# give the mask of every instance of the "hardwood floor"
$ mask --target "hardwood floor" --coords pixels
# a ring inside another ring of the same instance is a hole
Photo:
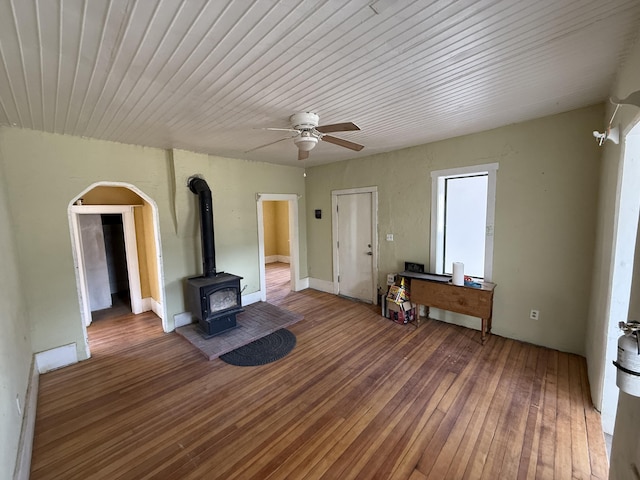
[[[291,291],[291,283],[290,264],[279,262],[265,264],[266,289],[267,301],[271,303],[276,304],[284,299]]]
[[[312,290],[294,293],[287,291],[277,304],[305,315],[305,319],[289,328],[297,335],[297,348],[283,360],[260,367],[235,367],[216,360],[210,362],[176,334],[164,334],[154,314],[127,316],[95,323],[91,328],[92,359],[41,376],[31,479],[135,479],[156,478],[179,479],[429,479],[533,479],[608,478],[605,446],[598,413],[591,407],[584,358],[491,335],[483,348],[479,332],[427,319],[418,329],[410,325],[397,325],[379,316],[374,307]]]

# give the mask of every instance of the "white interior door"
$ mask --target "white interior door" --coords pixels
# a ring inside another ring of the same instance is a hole
[[[82,245],[82,256],[84,260],[88,294],[89,298],[90,311],[102,310],[112,306],[111,294],[109,280],[101,215],[97,214],[91,215],[82,215],[79,219],[80,233]]]
[[[372,302],[374,297],[374,247],[372,197],[372,192],[357,193],[337,195],[337,206],[336,210],[337,222],[337,244],[338,294],[368,302]]]

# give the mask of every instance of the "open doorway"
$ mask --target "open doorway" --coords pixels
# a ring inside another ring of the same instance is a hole
[[[91,310],[92,322],[100,321],[110,318],[118,317],[132,313],[129,277],[123,221],[123,214],[103,214],[98,216],[102,232],[97,232],[97,237],[101,239],[104,246],[104,255],[100,254],[96,263],[104,263],[105,267],[96,272],[102,276],[98,280],[107,283],[99,288],[91,288],[92,279],[88,278],[89,288],[89,301]],[[106,304],[93,306],[92,293],[101,292],[108,298]],[[80,217],[82,227],[83,220],[94,215],[84,215]],[[83,249],[86,255],[85,243],[83,238]]]
[[[71,235],[86,353],[90,357],[87,327],[96,319],[114,316],[114,307],[123,313],[139,314],[151,310],[160,318],[163,331],[169,331],[164,300],[164,288],[157,206],[152,199],[132,185],[110,182],[101,182],[88,187],[69,203],[69,215]]]
[[[288,201],[280,200],[262,201],[263,215],[263,230],[265,261],[265,284],[267,301],[275,304],[284,298],[291,290],[291,272],[290,265],[291,261],[290,248],[289,208]]]
[[[301,289],[299,277],[298,212],[298,197],[294,194],[259,194],[257,198],[257,211],[259,242],[260,281],[260,292],[261,300],[277,303],[285,297],[291,291],[297,291]]]
[[[112,305],[111,286],[102,219],[104,215],[116,215],[122,219],[123,245],[125,258],[129,300],[131,313],[137,314],[150,310],[152,306],[143,304],[143,296],[139,263],[140,259],[136,231],[134,205],[73,205],[71,209],[74,250],[76,254],[81,304],[85,327],[91,325],[95,312],[109,309]]]
[[[607,340],[604,375],[601,416],[604,432],[609,435],[613,434],[618,401],[618,389],[616,385],[616,371],[612,363],[617,357],[618,338],[621,334],[617,324],[621,321],[628,321],[636,242],[640,204],[640,120],[623,137],[623,158],[618,180],[618,187],[616,205],[616,218],[614,230],[612,271],[610,296],[607,313],[607,331],[605,332]]]

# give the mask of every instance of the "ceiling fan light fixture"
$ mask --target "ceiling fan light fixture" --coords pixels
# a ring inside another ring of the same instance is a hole
[[[294,141],[300,151],[310,151],[315,147],[318,142],[318,138],[309,132],[302,132],[301,135],[295,138]]]

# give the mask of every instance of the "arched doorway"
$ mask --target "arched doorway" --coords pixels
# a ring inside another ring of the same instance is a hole
[[[151,310],[161,319],[163,330],[168,332],[165,298],[158,211],[155,201],[135,186],[130,184],[118,182],[98,182],[89,186],[69,202],[68,211],[79,301],[87,355],[90,355],[86,328],[91,322],[92,317],[91,298],[94,292],[90,290],[87,279],[92,273],[86,260],[83,245],[83,225],[88,217],[120,217],[124,236],[124,246],[131,308],[131,312],[136,314]]]

